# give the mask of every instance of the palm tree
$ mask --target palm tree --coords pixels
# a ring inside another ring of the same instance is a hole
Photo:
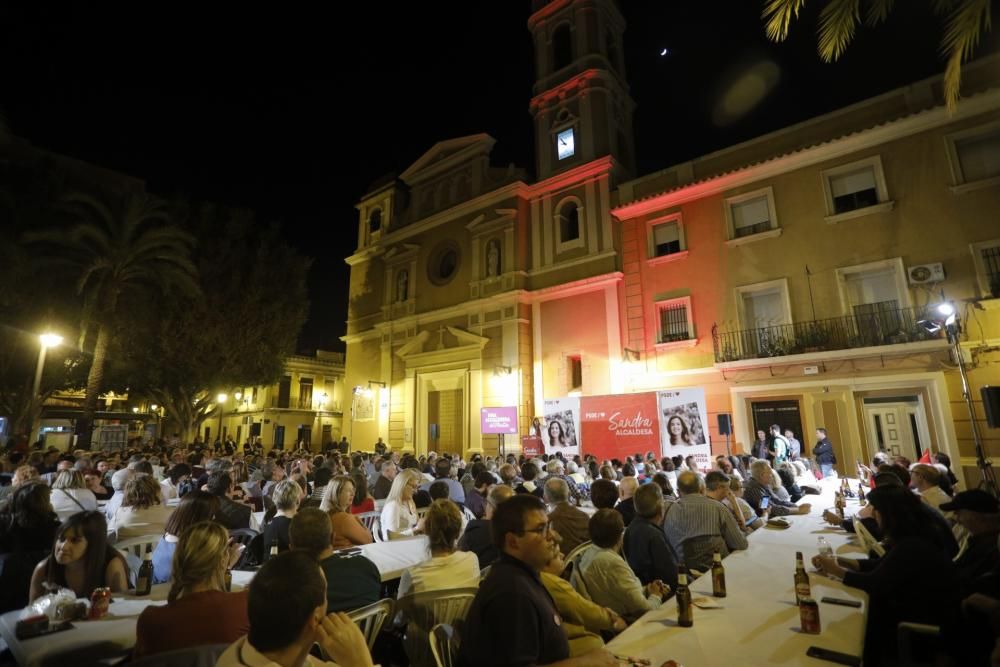
[[[144,193],[131,193],[111,207],[88,195],[71,195],[63,203],[72,220],[71,228],[53,228],[27,234],[25,242],[49,245],[58,251],[51,256],[54,261],[69,264],[78,275],[76,290],[83,298],[84,306],[79,348],[84,350],[88,334],[95,326],[97,332],[92,361],[88,372],[83,417],[75,424],[80,447],[89,447],[92,428],[118,308],[125,297],[149,298],[155,290],[167,295],[178,293],[190,295],[198,293],[197,270],[190,257],[196,239],[172,222],[163,203]]]
[[[931,9],[937,15],[945,18],[945,31],[940,50],[948,57],[944,78],[945,99],[949,110],[953,111],[958,103],[961,79],[961,65],[973,55],[982,33],[989,31],[991,26],[991,0],[930,0]],[[827,62],[835,61],[841,56],[853,38],[855,30],[861,19],[861,0],[827,0],[819,15],[818,48],[820,57]],[[807,0],[766,0],[763,14],[768,38],[779,43],[787,38],[791,21],[796,18]],[[885,21],[893,9],[894,0],[865,0],[865,25],[873,27]]]

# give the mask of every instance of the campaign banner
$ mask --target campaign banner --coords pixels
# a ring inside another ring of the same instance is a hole
[[[683,457],[694,456],[699,469],[706,470],[711,468],[711,450],[708,432],[708,421],[704,390],[699,387],[657,392],[662,449],[663,455],[671,457],[679,455]]]
[[[657,395],[653,392],[631,394],[585,397],[581,399],[581,444],[584,453],[596,456],[599,461],[616,458],[622,461],[628,456],[639,454],[643,457],[651,450],[658,460],[661,456],[660,433],[657,406]]]
[[[536,458],[540,456],[544,453],[544,449],[541,437],[531,436],[525,436],[521,438],[522,452],[526,458]]]
[[[481,409],[481,433],[485,435],[496,434],[517,434],[517,407],[485,407]]]
[[[562,453],[564,458],[569,459],[580,453],[579,441],[580,425],[580,400],[577,396],[544,400],[544,421],[541,436],[546,453],[553,455],[558,452]]]

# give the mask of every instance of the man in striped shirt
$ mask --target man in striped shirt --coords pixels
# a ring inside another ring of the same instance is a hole
[[[718,500],[702,492],[702,483],[697,473],[687,471],[678,475],[677,483],[680,499],[668,507],[663,523],[664,531],[673,550],[689,568],[705,572],[711,568],[714,552],[718,551],[724,558],[730,551],[746,549],[748,545],[744,534],[731,511]],[[709,494],[718,495],[721,489],[728,489],[728,477],[719,471],[712,471],[706,475],[705,484]]]

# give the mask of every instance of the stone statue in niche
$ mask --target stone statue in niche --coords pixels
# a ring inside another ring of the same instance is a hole
[[[496,277],[500,275],[500,243],[495,239],[488,241],[487,248],[487,277]]]
[[[397,275],[397,289],[396,298],[397,302],[403,302],[407,300],[408,296],[408,272],[405,270],[401,270]]]

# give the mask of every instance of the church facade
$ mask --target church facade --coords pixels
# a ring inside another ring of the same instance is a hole
[[[491,137],[478,135],[439,142],[396,178],[374,184],[358,203],[357,249],[351,256],[344,432],[359,447],[382,436],[395,448],[417,451],[496,451],[498,437],[481,434],[479,415],[483,407],[517,406],[519,436],[527,434],[545,399],[696,386],[706,389],[713,452],[748,451],[759,425],[780,423],[809,445],[816,427],[828,428],[844,471],[880,448],[913,458],[929,448],[973,466],[971,429],[955,368],[955,351],[925,315],[942,298],[958,305],[966,334],[962,340],[981,420],[978,386],[1000,383],[1000,257],[1000,230],[994,217],[1000,202],[1000,100],[995,59],[969,64],[963,79],[969,92],[951,116],[942,106],[939,80],[926,81],[653,174],[635,175],[631,100],[625,78],[622,41],[626,25],[614,2],[603,0],[538,0],[527,24],[534,38],[537,76],[530,105],[535,131],[536,179],[529,181],[522,170],[490,165]],[[732,434],[727,440],[718,430],[717,414],[732,415]],[[1000,436],[980,426],[984,439],[1000,445]]]

